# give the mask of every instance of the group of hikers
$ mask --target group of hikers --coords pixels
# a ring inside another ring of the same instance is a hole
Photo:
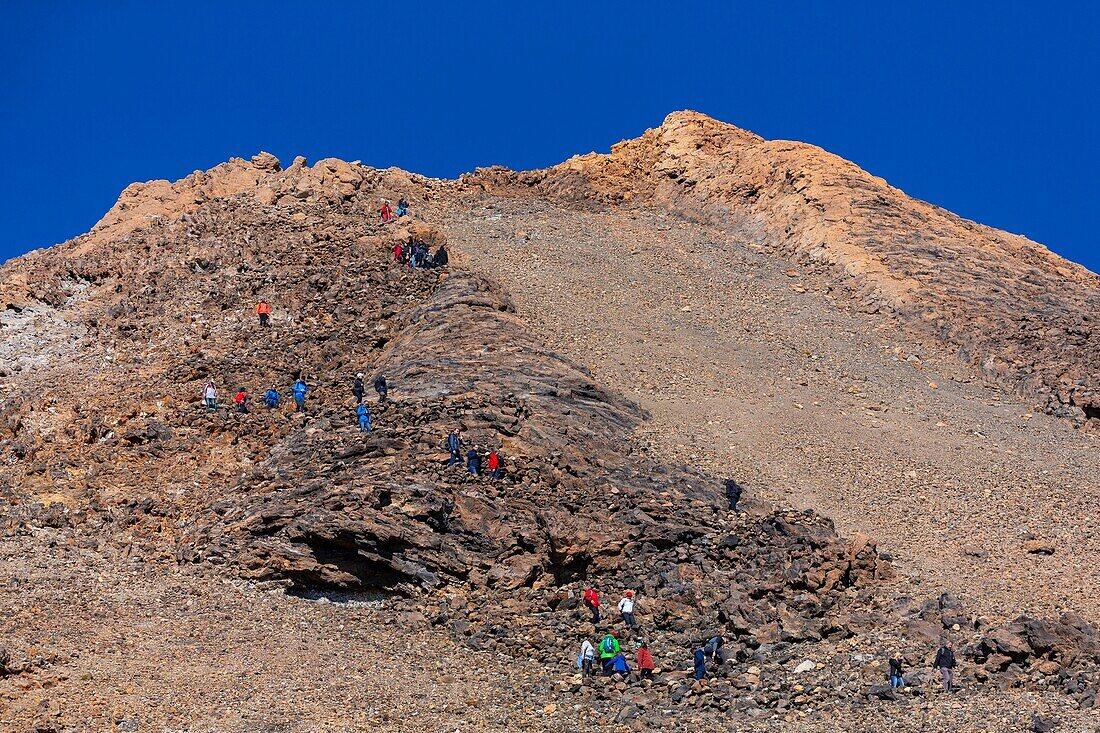
[[[498,450],[494,449],[484,450],[480,445],[473,445],[465,454],[465,467],[471,474],[476,476],[485,475],[494,480],[500,479],[503,472],[503,459]],[[446,437],[445,444],[450,456],[448,466],[461,465],[463,460],[463,449],[465,445],[457,428]]]
[[[396,213],[388,201],[383,200],[379,211],[382,223],[385,224],[409,214],[409,204],[402,196],[398,201]]]
[[[617,673],[626,674],[631,671],[617,638],[609,631],[599,643],[599,658],[601,673],[607,677]],[[654,663],[644,638],[636,643],[635,657],[639,674],[642,679],[652,677]],[[621,620],[632,630],[639,629],[634,613],[635,602],[633,590],[626,590],[617,607]],[[589,639],[585,639],[582,643],[580,652],[577,659],[577,666],[581,668],[584,676],[591,676],[598,652]],[[583,595],[583,603],[590,611],[592,624],[598,624],[601,619],[599,591],[593,586],[588,586]]]
[[[371,428],[371,419],[369,411],[364,401],[365,391],[363,380],[363,373],[358,373],[353,380],[351,390],[356,402],[356,415],[360,431],[370,432]],[[295,412],[305,412],[306,397],[311,388],[303,378],[299,377],[295,380],[290,389],[295,403]],[[218,406],[218,390],[214,381],[207,381],[202,390],[203,403],[208,410],[216,410]],[[278,409],[282,401],[282,396],[277,386],[273,384],[263,393],[262,401],[265,407],[270,411]],[[248,413],[249,395],[247,389],[241,386],[233,398],[237,413]],[[378,396],[379,403],[385,402],[388,395],[388,384],[384,374],[378,374],[374,381],[374,388]]]
[[[617,637],[609,629],[596,647],[587,637],[583,640],[575,663],[585,678],[593,676],[598,662],[602,676],[629,675],[632,671]],[[724,649],[725,639],[717,634],[692,650],[693,679],[700,680],[706,679],[708,664],[722,665],[728,659]],[[940,675],[944,692],[955,691],[955,673],[956,661],[951,641],[944,641],[936,654],[933,665]],[[648,643],[644,637],[635,644],[635,662],[639,680],[652,678],[655,667]],[[635,593],[631,590],[626,590],[617,607],[622,622],[632,631],[639,631],[639,625],[635,616]],[[905,687],[904,664],[901,654],[895,653],[888,661],[888,676],[890,689]],[[598,624],[601,620],[599,591],[590,584],[583,593],[583,603],[590,611],[592,624]]]
[[[411,268],[429,268],[446,266],[449,261],[449,256],[444,245],[440,245],[434,254],[430,252],[428,245],[414,236],[404,242],[399,241],[395,243],[392,249],[393,261]]]

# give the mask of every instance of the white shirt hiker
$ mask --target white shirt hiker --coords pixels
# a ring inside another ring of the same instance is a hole
[[[633,613],[634,606],[634,602],[633,598],[627,597],[623,597],[618,604],[618,608],[621,613]]]
[[[594,660],[596,656],[594,647],[589,640],[585,639],[582,644],[581,649],[581,660]]]

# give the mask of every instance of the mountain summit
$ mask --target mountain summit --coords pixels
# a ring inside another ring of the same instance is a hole
[[[672,112],[661,126],[613,147],[610,153],[579,156],[549,169],[519,173],[490,168],[476,174],[492,191],[520,188],[571,203],[645,206],[716,226],[808,268],[829,268],[832,283],[864,306],[896,317],[906,328],[956,349],[960,357],[1023,395],[1038,398],[1047,410],[1075,420],[1100,416],[1100,384],[1095,365],[1100,362],[1100,340],[1095,319],[1100,309],[1100,276],[1023,237],[967,221],[943,209],[912,198],[850,162],[809,144],[768,140],[696,112]]]

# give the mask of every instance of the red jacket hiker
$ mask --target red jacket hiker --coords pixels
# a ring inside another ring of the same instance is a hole
[[[391,220],[393,217],[392,209],[388,203],[383,203],[380,210],[382,222],[385,223]]]
[[[590,587],[585,590],[583,598],[584,603],[591,611],[593,623],[599,622],[600,618],[599,605],[599,599],[598,594],[595,588]]]
[[[639,671],[640,670],[650,669],[651,670],[655,668],[654,661],[648,650],[644,647],[637,648],[636,657]]]
[[[494,471],[500,468],[500,460],[498,454],[494,451],[489,453],[488,460],[488,467],[490,471]]]

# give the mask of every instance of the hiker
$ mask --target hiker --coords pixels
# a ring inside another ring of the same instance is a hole
[[[265,404],[269,410],[275,409],[279,406],[281,397],[275,386],[271,385],[265,393],[263,399]]]
[[[389,203],[384,200],[380,209],[381,219],[383,224],[387,223],[394,218],[392,209]]]
[[[956,661],[953,651],[953,644],[949,641],[945,641],[936,654],[933,667],[939,670],[942,678],[944,691],[949,692],[953,690],[956,677],[955,673]]]
[[[449,467],[454,465],[461,460],[461,455],[462,441],[457,428],[448,435],[446,442],[446,446],[450,454],[450,458]]]
[[[480,474],[480,466],[481,460],[479,452],[476,446],[471,448],[467,454],[467,468],[471,474],[476,476]]]
[[[236,395],[234,399],[238,413],[247,413],[247,404],[248,396],[245,389],[241,388]]]
[[[368,410],[365,404],[360,402],[357,408],[356,413],[358,417],[360,432],[371,432],[371,422]]]
[[[647,643],[644,640],[637,643],[636,658],[640,679],[651,679],[654,671],[655,666],[654,661],[647,647]]]
[[[595,587],[589,586],[586,590],[583,597],[584,604],[590,609],[592,617],[591,619],[594,624],[600,622],[599,599],[598,592]]]
[[[439,267],[443,267],[447,265],[449,260],[449,255],[444,245],[440,245],[433,256],[433,265]]]
[[[305,396],[309,389],[309,387],[303,379],[300,378],[296,380],[293,386],[293,393],[296,406],[296,412],[305,412]]]
[[[715,636],[710,639],[704,647],[705,658],[712,662],[716,661],[720,664],[724,662],[725,653],[721,650],[724,645],[724,639],[720,636]]]
[[[626,660],[625,654],[620,651],[620,652],[613,657],[611,661],[611,674],[618,674],[625,675],[629,674],[630,670],[629,666]]]
[[[501,474],[501,460],[495,449],[489,452],[487,459],[487,466],[490,473],[490,477],[494,480],[499,479]]]
[[[618,609],[623,620],[631,629],[637,629],[638,626],[634,616],[634,591],[628,589],[618,604]]]
[[[261,299],[256,307],[256,312],[258,316],[260,327],[269,327],[269,320],[271,311],[270,306],[265,300]]]
[[[388,394],[388,387],[386,378],[381,374],[379,374],[374,381],[374,388],[379,396],[379,403],[385,402]]]
[[[896,689],[904,686],[903,667],[902,659],[900,654],[895,653],[894,657],[889,659],[889,681],[892,689]]]
[[[618,641],[613,634],[607,633],[600,644],[600,655],[601,665],[604,676],[610,676],[613,672],[613,666],[615,657],[620,654],[621,649]]]
[[[696,648],[693,653],[694,676],[696,680],[700,680],[704,679],[706,673],[705,654],[704,650],[701,648]]]
[[[360,372],[355,376],[351,390],[357,404],[362,404],[365,392],[364,385],[362,379],[364,375]]]
[[[595,649],[587,637],[582,643],[577,662],[577,666],[582,670],[582,678],[588,678],[592,676],[592,668],[596,654]]]
[[[729,510],[736,513],[740,511],[737,506],[743,492],[743,488],[735,481],[730,479],[725,481],[725,486],[726,494],[729,504]]]
[[[405,250],[403,244],[400,242],[396,242],[393,248],[393,261],[398,263],[402,263]]]
[[[408,214],[408,203],[402,196],[397,203],[396,217],[402,217]]]
[[[204,404],[209,409],[217,409],[217,391],[214,382],[210,381],[204,386],[203,391]]]

